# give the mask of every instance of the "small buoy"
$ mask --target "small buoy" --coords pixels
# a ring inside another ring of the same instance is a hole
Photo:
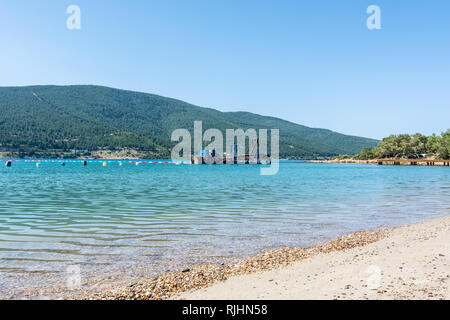
[[[37,164],[36,162],[36,167],[40,167],[41,165],[42,164],[38,162]]]
[[[107,162],[105,160],[103,163],[104,168],[105,167],[107,166]]]
[[[7,166],[5,167],[11,167],[12,166],[12,162],[11,161],[7,161],[5,165]]]
[[[119,162],[119,166],[122,166],[123,165],[122,162]]]

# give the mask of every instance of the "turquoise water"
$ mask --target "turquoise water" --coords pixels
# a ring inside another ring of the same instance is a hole
[[[260,176],[259,165],[228,165],[206,166],[143,163],[137,164],[126,162],[120,167],[117,161],[108,163],[104,168],[101,162],[91,162],[84,168],[80,162],[67,161],[64,167],[58,162],[41,162],[41,167],[36,167],[36,162],[15,161],[9,169],[0,161],[0,288],[4,294],[30,287],[63,286],[68,266],[79,265],[83,281],[94,282],[110,276],[126,281],[204,261],[219,262],[228,261],[266,249],[284,246],[306,246],[319,243],[342,234],[358,230],[383,227],[420,221],[450,213],[450,169],[443,167],[413,167],[329,164],[281,163],[279,173],[274,176]]]

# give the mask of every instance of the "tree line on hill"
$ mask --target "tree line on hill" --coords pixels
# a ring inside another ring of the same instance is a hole
[[[351,157],[347,155],[336,156],[334,159],[347,159],[351,158],[359,160],[367,160],[385,158],[390,158],[417,159],[429,157],[434,157],[437,159],[450,159],[450,128],[439,136],[435,134],[428,136],[417,133],[412,135],[408,134],[391,135],[382,139],[376,147],[364,147],[360,153]]]
[[[306,159],[329,158],[336,155],[357,153],[365,146],[376,147],[377,140],[340,134],[326,129],[311,128],[280,119],[246,112],[223,112],[209,108],[203,108],[182,101],[155,95],[97,86],[32,86],[30,87],[0,87],[0,149],[15,157],[53,158],[60,157],[87,157],[100,151],[133,150],[147,158],[167,158],[176,142],[171,141],[171,134],[176,129],[183,128],[189,130],[193,136],[194,121],[202,120],[204,131],[211,128],[216,128],[225,134],[226,129],[279,129],[280,135],[279,148],[281,158]],[[232,146],[225,146],[224,151],[228,151]]]

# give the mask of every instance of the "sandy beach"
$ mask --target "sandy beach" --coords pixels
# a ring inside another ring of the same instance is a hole
[[[263,272],[232,277],[225,281],[217,283],[205,289],[187,292],[174,297],[178,299],[371,299],[450,299],[450,215],[421,223],[390,229],[380,240],[358,247],[314,255],[285,267]]]
[[[150,279],[144,279],[127,287],[116,288],[88,297],[80,297],[86,299],[127,300],[182,299],[190,300],[217,299],[347,299],[450,299],[450,215],[420,223],[372,232],[362,231],[343,236],[319,246],[307,248],[283,248],[266,251],[236,263],[210,264],[199,264],[187,269],[169,273]]]

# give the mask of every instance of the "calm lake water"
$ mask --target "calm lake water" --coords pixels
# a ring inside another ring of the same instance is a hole
[[[258,252],[263,249],[287,246],[306,246],[317,244],[352,231],[410,223],[450,214],[450,169],[443,167],[409,167],[362,165],[281,163],[279,173],[274,176],[260,176],[259,165],[230,165],[204,166],[144,163],[136,165],[127,161],[121,166],[116,162],[109,162],[105,168],[101,162],[91,162],[84,168],[80,162],[43,162],[39,169],[34,161],[15,161],[9,169],[0,161],[0,297],[26,296],[26,289],[60,288],[66,285],[68,267],[76,266],[80,268],[83,283],[98,289],[111,283],[125,282],[199,262],[224,262]]]

